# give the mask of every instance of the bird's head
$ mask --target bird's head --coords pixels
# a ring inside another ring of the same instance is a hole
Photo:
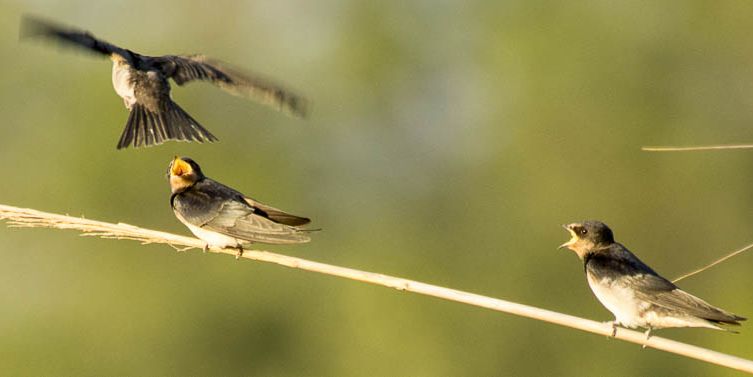
[[[568,224],[562,226],[571,234],[571,239],[565,243],[561,244],[559,248],[565,247],[573,251],[582,259],[587,254],[595,249],[605,247],[614,243],[613,233],[607,225],[599,221],[586,221],[582,222]]]
[[[170,187],[172,193],[179,193],[194,185],[195,183],[204,178],[204,176],[198,164],[190,158],[176,156],[171,162],[168,168],[168,174]]]

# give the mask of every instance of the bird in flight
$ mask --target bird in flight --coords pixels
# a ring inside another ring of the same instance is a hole
[[[21,38],[34,37],[46,37],[109,57],[113,61],[112,82],[116,93],[123,98],[126,107],[129,111],[129,116],[116,149],[127,148],[130,144],[135,147],[157,145],[169,140],[195,141],[200,142],[218,140],[213,135],[172,100],[169,79],[180,85],[197,80],[209,82],[234,95],[245,97],[297,117],[304,117],[306,112],[306,100],[272,82],[242,73],[221,62],[202,55],[181,55],[147,56],[111,44],[95,37],[89,32],[62,26],[52,22],[29,16],[24,16],[21,23]]]
[[[560,246],[573,250],[583,262],[589,286],[599,301],[611,312],[615,315],[615,320],[611,322],[614,336],[619,325],[631,328],[641,327],[646,329],[647,340],[653,329],[677,327],[701,327],[722,330],[726,330],[719,325],[739,325],[745,318],[713,306],[705,301],[682,290],[668,280],[658,274],[640,260],[623,245],[614,241],[613,233],[606,224],[598,221],[579,222],[562,226],[571,234],[571,239]]]

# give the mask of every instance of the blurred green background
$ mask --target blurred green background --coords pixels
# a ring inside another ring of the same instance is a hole
[[[107,2],[7,1],[0,3],[0,110],[1,203],[188,234],[169,209],[165,168],[174,154],[194,157],[209,175],[264,202],[314,219],[314,226],[324,228],[309,245],[265,249],[324,262],[410,278],[604,321],[612,318],[588,290],[580,263],[572,253],[555,249],[569,238],[559,224],[590,218],[604,220],[627,246],[666,277],[673,278],[753,241],[753,151],[660,154],[641,152],[639,146],[753,142],[753,3],[746,1],[625,2],[487,1],[338,1],[192,2],[172,0]],[[72,231],[12,229],[0,226],[0,364],[5,375],[465,376],[738,375],[732,371],[650,349],[536,321],[326,276],[197,252],[177,253],[169,247],[80,237]],[[279,80],[309,96],[313,103],[310,119],[296,120],[200,83],[174,89],[174,99],[222,141],[204,145],[172,142],[148,149],[114,150],[128,113],[110,85],[110,61],[42,42],[18,43],[18,20],[27,12],[83,28],[108,41],[150,55],[200,52]],[[753,252],[681,282],[683,288],[737,314],[753,316]],[[753,330],[748,322],[738,335],[698,329],[666,329],[658,335],[753,359]]]

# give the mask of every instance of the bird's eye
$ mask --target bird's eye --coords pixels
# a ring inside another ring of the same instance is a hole
[[[580,235],[586,235],[588,232],[589,231],[585,228],[580,228],[578,231]]]

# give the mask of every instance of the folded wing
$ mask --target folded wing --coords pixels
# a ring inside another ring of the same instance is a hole
[[[244,196],[244,200],[255,209],[255,213],[260,214],[274,221],[275,222],[291,226],[301,226],[310,223],[310,218],[302,217],[290,214],[276,208],[264,204]]]
[[[229,201],[222,204],[216,216],[206,222],[201,228],[218,232],[233,237],[253,242],[260,242],[274,244],[287,244],[304,243],[310,241],[310,237],[306,233],[306,231],[287,225],[279,223],[255,213],[254,208],[242,203],[233,201]]]
[[[634,278],[632,284],[635,288],[636,297],[642,300],[672,311],[676,311],[687,314],[713,322],[735,325],[740,325],[739,321],[745,320],[745,318],[734,314],[713,306],[705,301],[678,288],[674,284],[659,276],[647,274],[645,275],[639,275]]]

